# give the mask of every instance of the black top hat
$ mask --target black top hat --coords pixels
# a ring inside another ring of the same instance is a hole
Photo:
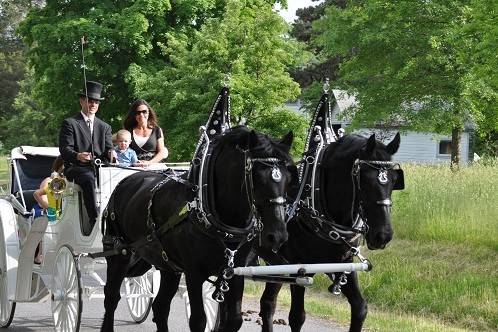
[[[87,81],[86,84],[86,91],[83,87],[83,91],[78,95],[82,97],[87,97],[91,99],[98,100],[103,100],[105,99],[101,97],[102,86],[103,87],[100,83],[92,81]]]

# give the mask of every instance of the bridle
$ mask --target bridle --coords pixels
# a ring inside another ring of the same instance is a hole
[[[323,142],[323,138],[313,153],[305,153],[301,162],[304,166],[301,170],[301,183],[299,191],[295,201],[289,211],[289,219],[293,218],[297,209],[307,216],[311,223],[311,228],[316,235],[325,240],[337,244],[344,244],[348,247],[355,248],[357,241],[368,232],[368,225],[366,222],[365,208],[366,202],[362,198],[362,188],[360,184],[360,170],[366,167],[378,170],[378,180],[381,185],[387,184],[389,180],[387,174],[388,170],[394,170],[402,173],[399,163],[390,161],[368,160],[356,159],[351,170],[353,195],[350,213],[352,225],[348,227],[337,223],[327,216],[325,209],[321,205],[320,200],[317,196],[322,194],[322,188],[320,188],[320,176],[318,167],[322,162],[325,149],[329,144]],[[376,205],[388,207],[392,206],[392,202],[390,196],[374,202]],[[306,197],[302,197],[304,186],[308,186],[306,191],[310,194]],[[308,174],[311,170],[310,180],[307,184]],[[396,183],[392,189],[403,189],[401,188],[396,188]],[[321,132],[317,129],[319,136]]]
[[[282,196],[278,196],[274,198],[270,198],[266,199],[258,204],[256,204],[256,200],[254,194],[253,167],[255,163],[260,163],[272,169],[271,174],[272,180],[277,183],[282,181],[282,174],[278,166],[279,164],[283,164],[285,162],[280,159],[271,157],[265,158],[252,158],[245,153],[245,178],[246,188],[249,204],[251,208],[251,213],[257,215],[258,213],[256,206],[257,205],[261,206],[266,205],[286,206],[287,199]]]
[[[401,170],[401,167],[399,163],[390,161],[366,160],[356,159],[353,165],[352,172],[351,171],[353,186],[353,204],[354,206],[356,192],[361,193],[360,173],[362,165],[374,169],[378,170],[378,175],[377,177],[378,181],[381,185],[385,185],[389,182],[388,175],[387,176],[389,170]],[[375,203],[380,206],[391,207],[393,203],[390,196],[383,199],[375,201]],[[363,211],[362,203],[363,201],[360,194],[360,210]],[[354,207],[352,207],[351,215],[353,216]]]

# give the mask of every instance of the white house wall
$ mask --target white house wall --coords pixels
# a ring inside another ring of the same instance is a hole
[[[446,163],[450,163],[450,155],[442,155],[438,153],[439,145],[440,140],[451,140],[451,137],[432,133],[406,132],[401,134],[401,139],[400,148],[393,158],[394,160],[402,162],[411,162],[435,164]],[[375,131],[377,138],[385,143],[389,143],[395,135],[396,131],[392,131],[365,129],[361,129],[354,132],[358,134],[369,137]],[[469,150],[469,133],[463,131],[461,141],[461,147],[460,156],[462,163],[467,164],[468,162]]]

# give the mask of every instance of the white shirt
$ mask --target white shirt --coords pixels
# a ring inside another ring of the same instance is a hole
[[[135,141],[135,142],[139,147],[143,147],[150,137],[150,135],[146,137],[140,136],[134,133],[133,131],[133,137]]]
[[[90,123],[89,127],[92,134],[93,134],[94,117],[95,116],[91,117],[86,116],[81,110],[81,113],[83,117],[86,124],[88,125],[88,121],[89,119]]]

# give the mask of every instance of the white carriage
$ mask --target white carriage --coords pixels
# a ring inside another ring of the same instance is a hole
[[[56,331],[78,331],[81,322],[82,298],[103,298],[102,288],[105,283],[98,272],[106,267],[104,259],[91,259],[88,254],[102,251],[102,237],[100,217],[94,227],[90,229],[80,187],[68,181],[62,199],[62,212],[55,222],[49,222],[46,216],[34,218],[31,207],[36,203],[33,194],[43,179],[49,176],[52,163],[59,154],[58,148],[21,146],[12,150],[9,162],[9,190],[0,200],[0,327],[6,327],[10,325],[14,316],[16,303],[23,302],[39,302],[50,301]],[[159,277],[158,272],[151,270],[142,277],[125,279],[124,290],[131,316],[138,323],[144,321],[148,315],[154,294],[153,286],[155,277]],[[101,215],[117,183],[125,177],[137,171],[113,167],[97,167],[99,184],[96,191],[97,205]],[[34,264],[35,250],[40,242],[43,258],[41,264]],[[158,164],[158,168],[187,168],[186,164]],[[93,281],[92,285],[83,285],[82,275]]]

